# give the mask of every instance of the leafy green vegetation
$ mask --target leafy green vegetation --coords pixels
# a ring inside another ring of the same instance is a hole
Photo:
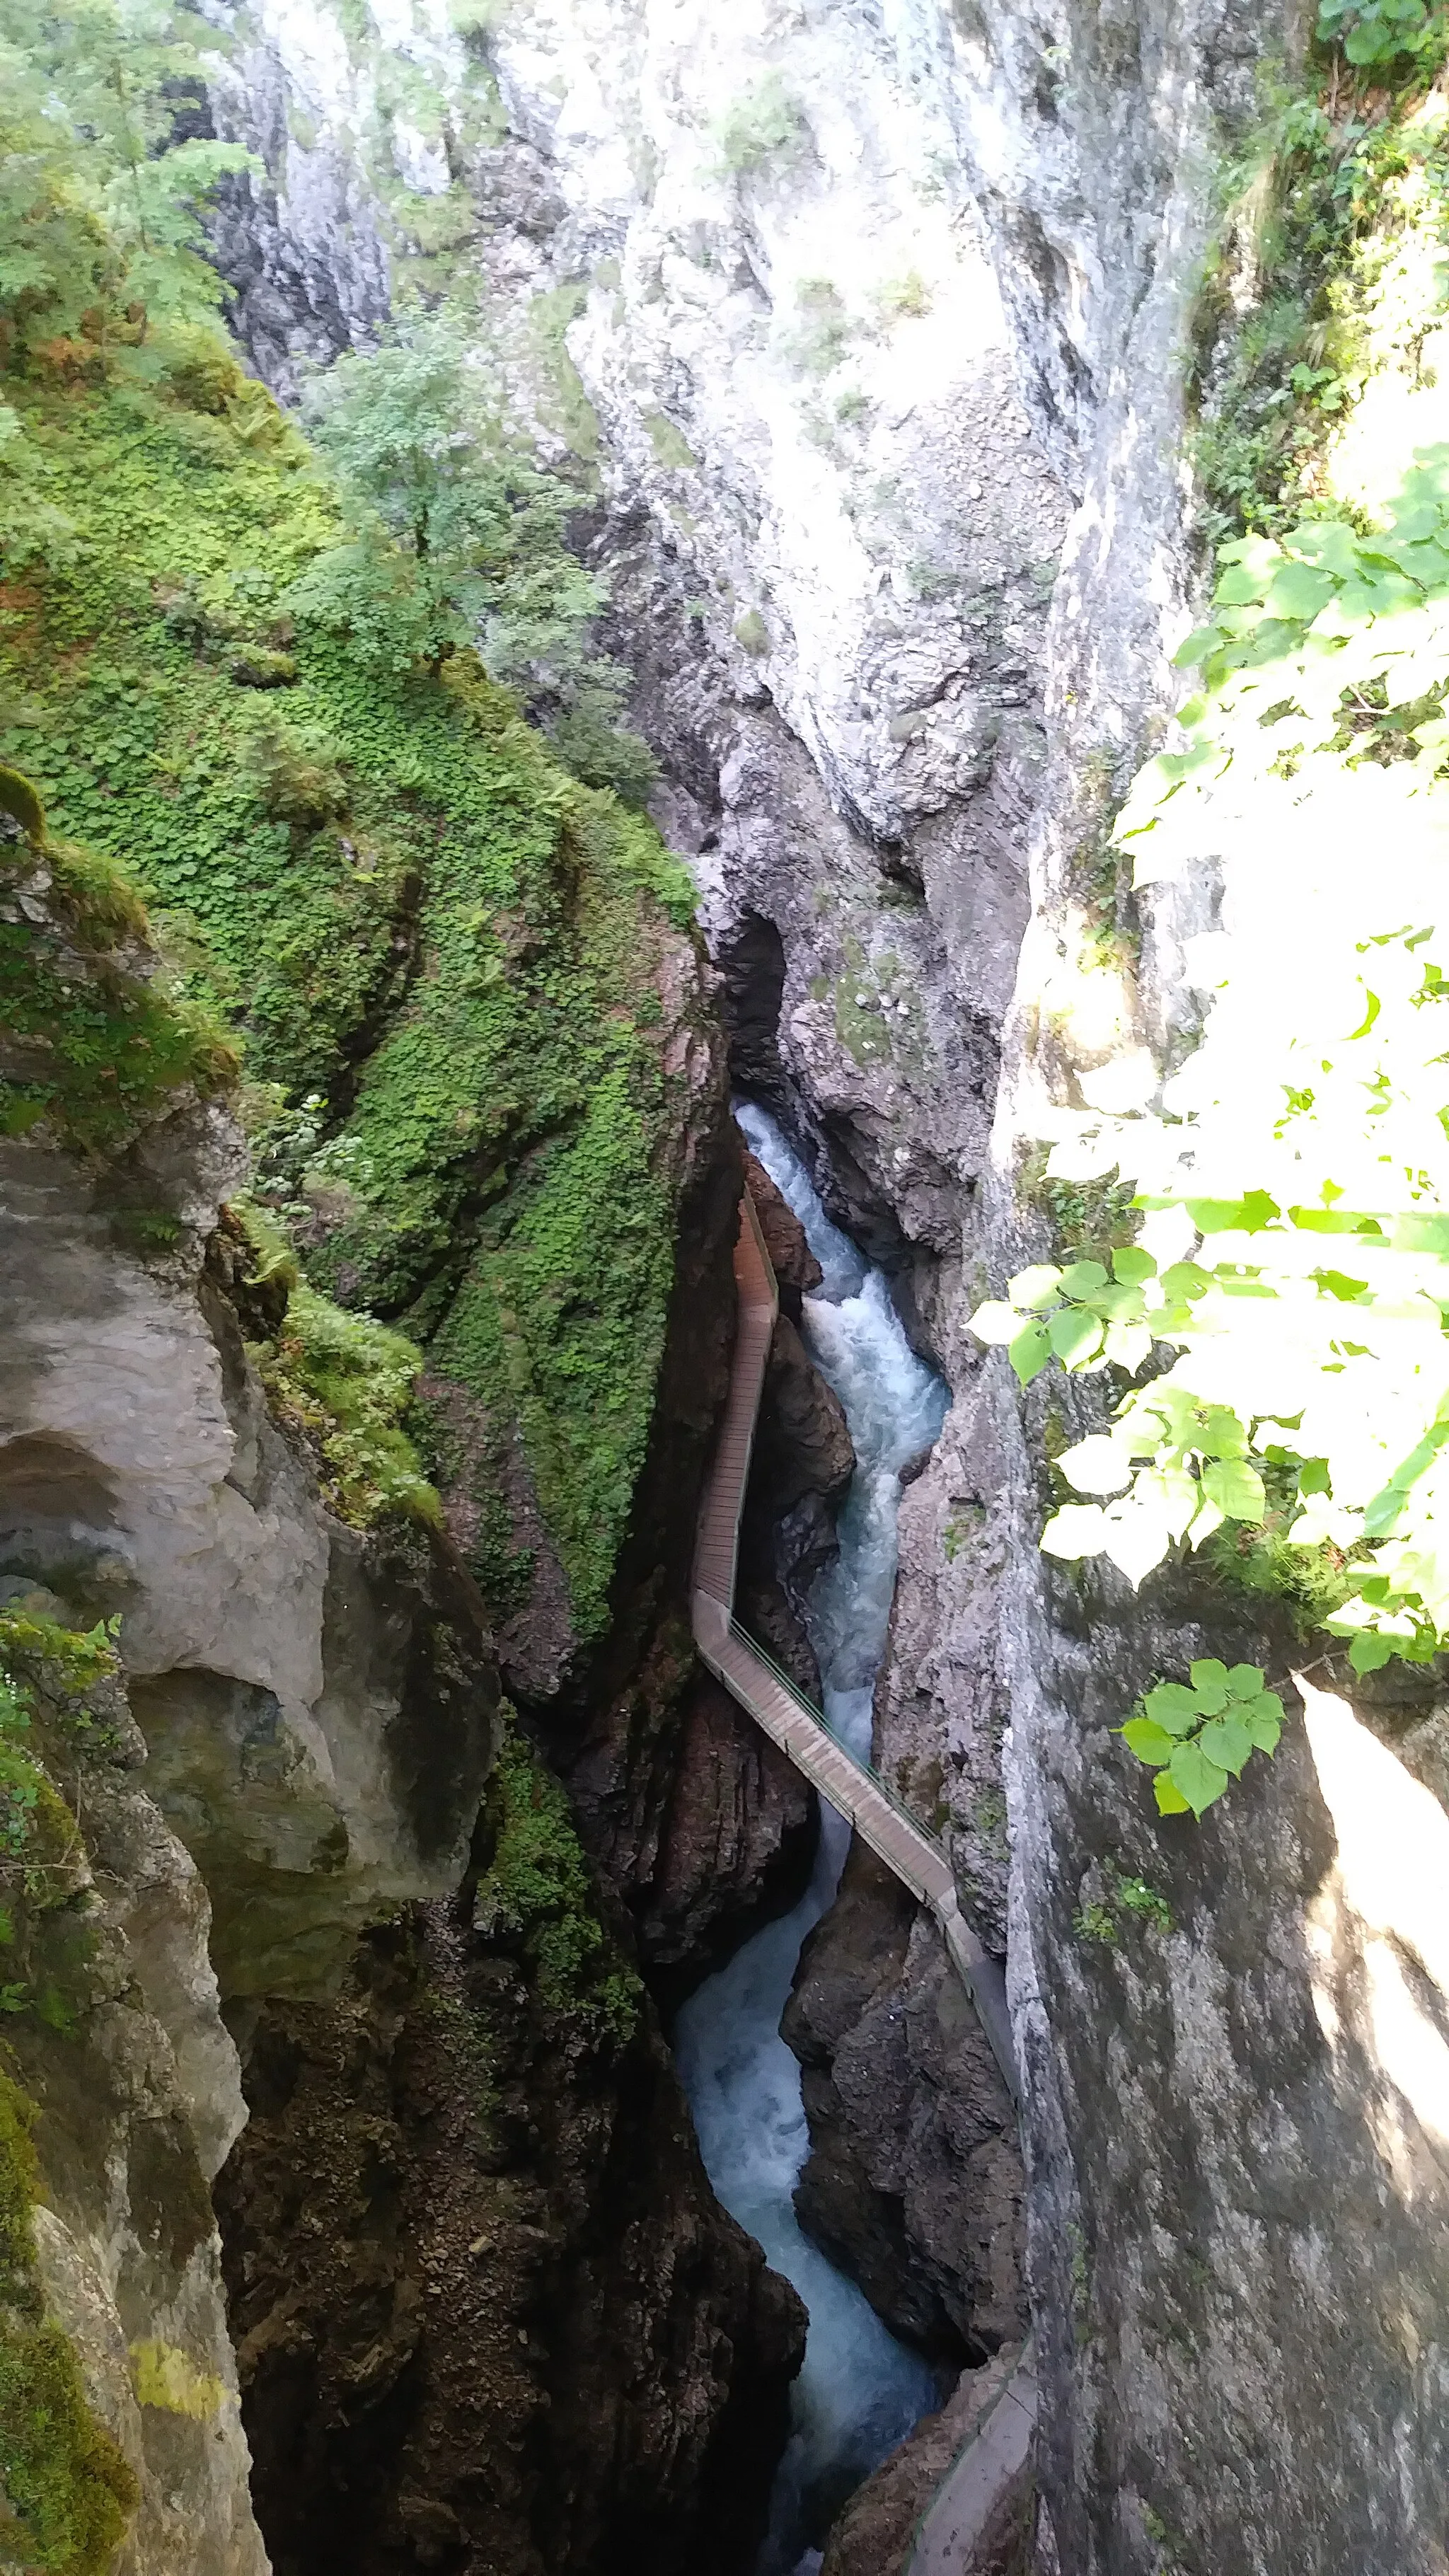
[[[1245,1663],[1229,1668],[1213,1657],[1193,1661],[1188,1684],[1162,1682],[1145,1694],[1135,1715],[1118,1730],[1136,1758],[1155,1773],[1153,1785],[1159,1813],[1166,1815],[1190,1812],[1199,1817],[1224,1793],[1230,1776],[1238,1777],[1255,1749],[1272,1755],[1281,1737],[1283,1710],[1260,1668]]]
[[[570,1583],[578,1632],[597,1633],[647,1434],[672,1269],[675,1097],[658,984],[693,892],[644,819],[568,773],[466,641],[515,679],[575,768],[640,794],[651,774],[644,750],[616,732],[616,680],[586,645],[598,593],[563,543],[571,499],[510,447],[452,325],[437,317],[335,372],[314,397],[322,463],[180,291],[208,163],[168,162],[170,125],[195,66],[164,13],[133,28],[106,0],[89,0],[75,42],[136,86],[147,164],[178,190],[167,283],[152,305],[106,192],[136,158],[93,137],[75,47],[18,6],[4,28],[27,67],[17,114],[41,120],[48,197],[0,202],[0,767],[0,808],[19,829],[1,848],[0,998],[7,1035],[3,1113],[12,1129],[40,1120],[101,1158],[127,1145],[171,1090],[215,1091],[233,1080],[238,1045],[261,1122],[257,1209],[294,1241],[307,1280],[264,1360],[275,1401],[310,1438],[334,1506],[360,1522],[395,1504],[428,1515],[433,1501],[410,1437],[454,1456],[480,1527],[476,1572],[516,1592],[520,1565],[494,1472],[521,1426],[524,1461]],[[412,1343],[430,1353],[430,1406],[404,1420]],[[132,955],[144,934],[143,896],[167,962],[148,983]],[[48,809],[50,838],[36,849],[27,781]],[[31,918],[39,870],[55,931]],[[140,1249],[167,1229],[132,1211]],[[49,269],[20,253],[55,232]]]
[[[1326,499],[1321,466],[1325,441],[1358,397],[1371,363],[1366,315],[1377,286],[1409,235],[1427,229],[1449,240],[1449,131],[1443,119],[1422,115],[1422,85],[1449,48],[1444,12],[1414,0],[1325,0],[1317,19],[1320,46],[1344,48],[1321,96],[1280,95],[1224,186],[1230,204],[1220,252],[1205,281],[1197,321],[1199,355],[1193,385],[1200,413],[1192,450],[1206,532],[1216,543],[1250,529],[1277,533]]]
[[[1079,1940],[1093,1940],[1105,1946],[1117,1946],[1122,1936],[1122,1917],[1152,1926],[1156,1931],[1169,1932],[1175,1927],[1172,1909],[1164,1896],[1148,1881],[1124,1870],[1110,1857],[1101,1864],[1108,1892],[1106,1897],[1085,1902],[1074,1917],[1073,1929]]]
[[[9,2074],[0,2070],[0,2477],[13,2521],[0,2525],[0,2547],[10,2562],[67,2576],[103,2576],[139,2497],[134,2476],[109,2436],[90,2413],[75,2352],[59,2325],[46,2318],[32,2240],[31,2213],[42,2187],[31,2134],[36,2107]],[[104,1752],[110,1741],[103,1687],[115,1677],[114,1645],[104,1630],[79,1637],[23,1611],[0,1615],[0,1936],[10,1975],[0,1987],[0,2013],[30,2012],[63,2033],[71,2022],[59,1989],[15,1968],[35,1969],[35,1924],[64,1906],[76,1889],[79,1841],[75,1822],[29,1745],[37,1697],[81,1753]]]
[[[61,1142],[90,1158],[112,1155],[134,1140],[170,1095],[184,1089],[206,1098],[234,1081],[238,1059],[212,1009],[138,972],[132,959],[147,930],[146,914],[128,880],[115,865],[67,842],[23,837],[0,845],[0,1133],[21,1134],[42,1120]]]
[[[737,175],[749,175],[773,165],[787,164],[797,158],[808,141],[809,129],[802,109],[777,71],[768,72],[740,94],[730,104],[717,123],[715,135],[722,164]]]
[[[1109,1424],[1055,1459],[1074,1494],[1046,1522],[1043,1549],[1068,1561],[1105,1554],[1137,1585],[1174,1550],[1202,1548],[1238,1591],[1286,1594],[1300,1627],[1344,1638],[1355,1670],[1433,1658],[1449,1638],[1449,1394],[1449,1088],[1444,1080],[1443,845],[1449,810],[1449,454],[1434,388],[1448,332],[1449,107],[1412,87],[1422,75],[1408,11],[1361,11],[1354,65],[1402,60],[1403,87],[1351,93],[1353,133],[1334,132],[1335,164],[1353,217],[1317,245],[1325,281],[1363,324],[1362,363],[1334,438],[1316,437],[1312,507],[1294,512],[1283,479],[1262,532],[1222,543],[1211,612],[1176,657],[1191,678],[1174,737],[1139,773],[1111,834],[1141,890],[1175,883],[1213,859],[1222,869],[1230,931],[1189,943],[1188,980],[1209,999],[1198,1049],[1165,1080],[1143,1055],[1081,1078],[1090,1108],[1050,1112],[1047,1183],[1131,1192],[1139,1238],[1072,1265],[1035,1264],[973,1319],[981,1339],[1004,1345],[1023,1385],[1049,1366],[1118,1373]],[[1200,1662],[1188,1684],[1162,1683],[1122,1732],[1155,1771],[1162,1812],[1206,1811],[1256,1747],[1271,1751],[1280,1718],[1255,1669]],[[1301,105],[1300,126],[1332,125],[1338,70],[1326,105]],[[1351,21],[1334,11],[1319,21],[1324,41]]]
[[[284,1236],[245,1204],[238,1212],[260,1266],[253,1278],[289,1274],[286,1312],[273,1337],[251,1348],[275,1414],[298,1434],[312,1456],[323,1495],[340,1518],[364,1529],[395,1511],[433,1525],[442,1521],[438,1495],[423,1474],[416,1447],[405,1426],[423,1359],[415,1344],[366,1315],[346,1312],[300,1280]]]
[[[631,793],[645,792],[658,772],[642,741],[617,729],[628,675],[590,647],[590,630],[606,594],[567,548],[565,522],[584,497],[539,471],[510,438],[456,316],[414,314],[376,349],[343,356],[310,386],[305,410],[314,442],[336,474],[346,510],[341,541],[316,554],[280,599],[281,611],[345,636],[366,662],[396,673],[425,662],[436,674],[447,656],[475,645],[490,676],[515,687],[581,777]]]
[[[638,1977],[619,1959],[599,1921],[588,1874],[563,1790],[528,1748],[514,1723],[510,1723],[490,1785],[484,1825],[492,1837],[492,1857],[478,1884],[473,1918],[478,1929],[520,1941],[545,2009],[623,2044],[636,2027],[642,1990]]]

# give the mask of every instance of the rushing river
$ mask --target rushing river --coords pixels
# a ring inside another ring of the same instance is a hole
[[[717,2194],[798,2290],[811,2316],[806,2357],[794,2394],[791,2438],[779,2473],[759,2576],[783,2576],[814,2567],[824,2527],[845,2497],[935,2401],[935,2382],[925,2363],[891,2336],[857,2288],[803,2236],[791,2196],[809,2144],[797,2061],[778,2033],[801,1945],[833,1897],[849,1841],[849,1827],[824,1807],[820,1848],[810,1888],[792,1913],[764,1929],[692,1997],[679,2016],[675,2049],[706,2166]],[[814,1361],[842,1399],[856,1452],[857,1471],[840,1518],[838,1559],[819,1577],[807,1607],[830,1723],[863,1758],[869,1759],[873,1686],[884,1647],[895,1576],[899,1469],[940,1433],[947,1390],[911,1352],[882,1278],[828,1220],[803,1167],[770,1118],[746,1103],[736,1111],[749,1143],[799,1218],[824,1275],[822,1290],[805,1304],[804,1338]]]

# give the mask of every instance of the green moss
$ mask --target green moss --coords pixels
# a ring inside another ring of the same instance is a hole
[[[586,468],[595,468],[601,445],[598,419],[567,348],[566,331],[587,302],[587,289],[580,283],[567,283],[534,296],[526,309],[527,334],[542,383],[542,404],[547,416],[545,425],[558,432],[571,454]],[[597,483],[596,471],[586,478]]]
[[[510,1724],[492,1780],[485,1820],[493,1835],[492,1860],[478,1883],[474,1920],[481,1932],[502,1934],[518,1942],[535,1976],[538,1995],[546,2009],[623,2044],[636,2026],[642,1990],[639,1979],[613,1949],[597,1915],[587,1869],[562,1789]]]
[[[568,776],[508,697],[461,654],[437,676],[362,670],[341,639],[286,630],[274,603],[341,525],[332,492],[302,442],[229,360],[191,354],[150,385],[10,387],[71,538],[0,598],[0,676],[27,720],[0,732],[0,753],[32,773],[57,827],[98,851],[108,899],[136,916],[132,877],[157,915],[175,968],[169,992],[120,990],[128,1046],[113,1082],[118,1002],[79,1023],[69,1136],[108,1150],[172,1076],[219,1081],[218,1016],[243,1039],[252,1083],[319,1100],[312,1164],[260,1189],[320,1295],[446,1346],[446,1369],[524,1445],[585,1629],[597,1627],[647,1430],[672,1272],[674,1089],[656,991],[671,930],[690,921],[694,890],[645,819]],[[277,1374],[278,1399],[324,1403],[318,1308]],[[17,935],[33,1022],[59,1006],[56,960],[25,931]],[[283,695],[236,686],[233,657],[285,651],[296,673]],[[338,1497],[353,1517],[388,1485],[374,1447],[358,1480],[340,1455]],[[55,1067],[21,1085],[20,1124],[56,1095]],[[495,1330],[489,1308],[520,1320]]]
[[[0,1078],[0,1133],[21,1134],[43,1121],[69,1148],[94,1158],[122,1150],[161,1110],[170,1094],[187,1087],[205,1098],[231,1084],[238,1060],[211,1011],[140,976],[125,950],[146,937],[146,917],[133,889],[115,864],[69,843],[0,843],[0,1026],[6,1071]]]
[[[657,410],[644,415],[643,425],[649,437],[655,456],[662,465],[673,470],[697,469],[698,460],[682,433],[666,414]]]
[[[0,2527],[0,2548],[7,2564],[47,2571],[47,2576],[104,2576],[140,2498],[135,2477],[112,2439],[90,2411],[74,2347],[57,2323],[45,2318],[33,2247],[32,2212],[42,2190],[32,2136],[36,2107],[10,2077],[0,2072],[0,2271],[3,2275],[3,2303],[0,2307],[0,2476],[13,2520]]]
[[[733,631],[736,642],[754,659],[767,656],[772,646],[767,625],[759,610],[752,607],[741,613],[735,622]]]
[[[435,1526],[442,1520],[438,1496],[424,1475],[415,1444],[403,1426],[423,1362],[417,1346],[369,1317],[348,1313],[301,1282],[291,1288],[285,1317],[274,1339],[251,1348],[275,1412],[303,1436],[316,1463],[324,1497],[340,1519],[366,1529],[395,1511]]]
[[[197,2421],[206,2421],[218,2415],[226,2394],[223,2382],[213,2374],[201,2370],[181,2348],[159,2339],[144,2339],[129,2346],[133,2388],[139,2404]]]

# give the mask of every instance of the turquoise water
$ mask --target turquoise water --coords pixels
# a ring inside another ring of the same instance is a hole
[[[827,1808],[811,1888],[790,1915],[766,1927],[695,1993],[679,2015],[674,2044],[707,2169],[717,2194],[798,2290],[811,2316],[805,2363],[794,2391],[791,2436],[779,2473],[759,2576],[786,2576],[815,2567],[825,2526],[844,2498],[936,2402],[936,2382],[925,2362],[891,2336],[857,2288],[801,2233],[792,2194],[809,2146],[797,2061],[778,2033],[802,1943],[833,1897],[848,1845],[850,1829]],[[872,1689],[884,1649],[895,1578],[899,1470],[940,1433],[948,1391],[910,1349],[882,1278],[827,1219],[803,1166],[772,1121],[751,1103],[736,1112],[751,1147],[797,1214],[825,1274],[822,1290],[805,1304],[804,1337],[816,1364],[842,1398],[856,1451],[857,1471],[839,1521],[840,1556],[821,1574],[807,1606],[830,1721],[864,1759],[870,1755]]]

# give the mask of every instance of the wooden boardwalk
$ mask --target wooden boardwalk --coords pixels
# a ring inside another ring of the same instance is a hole
[[[694,1637],[701,1657],[740,1704],[934,1916],[949,1955],[970,1996],[1012,2099],[1019,2104],[1019,2081],[1002,1967],[984,1948],[962,1912],[946,1848],[832,1732],[825,1719],[733,1619],[739,1532],[756,1423],[778,1308],[777,1285],[749,1191],[745,1191],[734,1261],[738,1298],[738,1330],[728,1399],[699,1518],[692,1603]],[[1001,2515],[1029,2463],[1038,2406],[1030,2343],[1009,2383],[951,2467],[918,2525],[909,2576],[971,2576],[991,2554]]]
[[[954,1966],[971,1997],[1013,2100],[1018,2097],[1018,2078],[1002,1969],[984,1948],[961,1909],[949,1856],[941,1842],[911,1815],[891,1790],[832,1733],[824,1719],[733,1618],[739,1531],[754,1435],[778,1307],[778,1289],[749,1192],[745,1192],[734,1259],[740,1316],[730,1387],[715,1455],[701,1504],[694,1572],[693,1629],[700,1655],[735,1698],[938,1921]]]

